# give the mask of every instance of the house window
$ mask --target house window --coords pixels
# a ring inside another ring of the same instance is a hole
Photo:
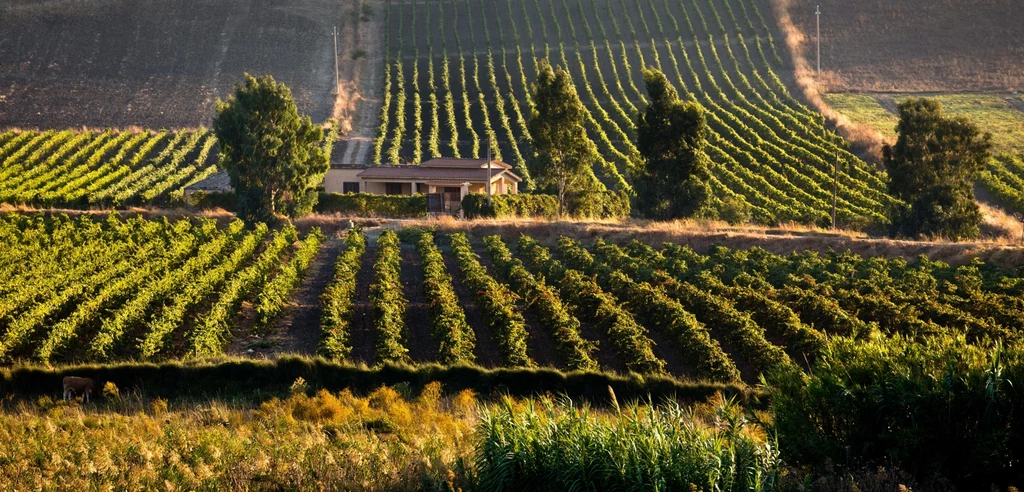
[[[385,183],[385,191],[387,195],[399,195],[403,194],[403,188],[402,183]]]
[[[343,193],[360,193],[360,186],[359,182],[343,182]]]

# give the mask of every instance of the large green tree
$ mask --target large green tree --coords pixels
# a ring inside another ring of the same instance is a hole
[[[300,116],[289,88],[267,75],[256,78],[246,73],[244,83],[236,85],[234,94],[225,101],[218,101],[213,127],[220,145],[221,164],[227,171],[238,200],[237,214],[249,222],[273,220],[279,213],[293,217],[309,213],[316,203],[318,196],[317,190],[329,168],[329,158],[322,145],[323,129],[312,123],[308,116]]]
[[[968,118],[944,116],[939,102],[929,99],[911,98],[899,105],[898,139],[894,146],[886,145],[883,149],[883,160],[889,176],[888,188],[890,193],[904,201],[906,205],[895,207],[890,213],[894,233],[907,236],[939,236],[955,240],[974,238],[980,234],[981,214],[973,193],[973,176],[982,169],[992,147],[990,134],[983,134]]]
[[[593,164],[601,158],[593,142],[588,138],[584,125],[584,107],[571,80],[570,74],[561,67],[553,68],[545,59],[539,63],[537,78],[532,87],[534,107],[528,127],[532,140],[532,154],[527,163],[529,172],[539,186],[554,189],[558,199],[560,216],[564,211],[567,193],[582,190],[593,182],[591,171]]]
[[[643,72],[650,103],[644,112],[638,115],[637,130],[637,147],[643,159],[643,165],[635,172],[634,183],[637,194],[636,202],[641,213],[650,217],[664,219],[702,215],[707,211],[710,195],[706,182],[708,178],[708,158],[704,151],[707,132],[707,126],[703,107],[696,103],[682,101],[663,73],[657,70],[650,69]]]

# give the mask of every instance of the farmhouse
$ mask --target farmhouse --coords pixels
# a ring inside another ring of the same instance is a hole
[[[364,193],[393,195],[430,194],[444,194],[446,200],[460,200],[469,193],[487,193],[488,182],[493,194],[515,194],[522,179],[511,171],[511,165],[492,159],[489,167],[487,159],[467,159],[437,158],[415,165],[376,166],[344,165],[332,165],[325,178],[324,185],[325,192],[344,193]]]
[[[517,193],[521,178],[511,171],[511,165],[491,159],[489,167],[487,159],[467,159],[437,158],[415,165],[343,165],[333,164],[325,177],[323,185],[326,193],[362,193],[395,195],[431,194],[443,196],[444,201],[451,204],[458,203],[469,193],[487,193],[488,182],[493,195]],[[186,188],[186,194],[196,191],[230,191],[230,184],[225,172],[221,172]]]

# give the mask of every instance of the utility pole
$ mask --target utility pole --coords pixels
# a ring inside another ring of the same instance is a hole
[[[838,151],[836,151],[835,158],[834,174],[833,185],[833,192],[832,215],[832,229],[836,231],[837,225],[836,215],[837,203],[837,192],[838,176],[839,158]]]
[[[821,13],[819,4],[816,8],[817,33],[816,37],[817,49],[817,75],[820,76],[821,69],[820,66],[820,17]]]
[[[333,31],[334,43],[334,57],[335,61],[336,83],[336,94],[341,94],[340,83],[339,65],[338,58],[338,46],[337,42],[338,32],[337,27],[334,27]]]
[[[833,184],[832,217],[832,230],[837,229],[837,197],[838,177],[839,155],[838,148],[834,154],[835,159],[834,163]],[[823,114],[822,119],[823,134],[825,141],[828,141],[828,131],[825,126],[826,120]]]
[[[487,185],[486,183],[488,206],[490,207],[492,206],[491,173],[491,144],[489,140],[487,148]]]

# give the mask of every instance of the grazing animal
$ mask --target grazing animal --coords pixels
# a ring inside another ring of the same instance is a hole
[[[96,385],[94,380],[87,378],[67,376],[63,380],[63,386],[64,392],[63,394],[64,400],[69,400],[76,396],[80,395],[83,402],[88,402],[91,397],[96,391]]]

